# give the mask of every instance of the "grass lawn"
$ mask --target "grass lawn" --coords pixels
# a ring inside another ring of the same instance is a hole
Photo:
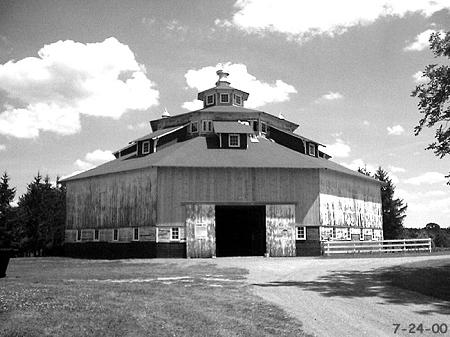
[[[393,286],[413,291],[443,300],[450,301],[450,261],[447,259],[438,260],[430,260],[411,263],[402,265],[383,272],[380,275],[383,280],[388,282]]]
[[[56,258],[22,258],[10,260],[6,278],[0,280],[0,336],[121,336],[307,336],[301,329],[301,323],[295,320],[280,309],[264,301],[252,293],[250,287],[244,282],[245,270],[233,268],[219,269],[213,263],[188,260],[119,260],[115,261]]]

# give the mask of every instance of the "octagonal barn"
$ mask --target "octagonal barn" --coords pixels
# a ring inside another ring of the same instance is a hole
[[[380,185],[378,181],[337,164],[319,148],[322,144],[295,133],[297,124],[262,111],[244,108],[244,104],[250,94],[231,87],[225,72],[218,70],[219,79],[214,87],[198,94],[198,99],[203,101],[203,109],[174,116],[165,113],[162,118],[150,122],[153,132],[132,141],[114,154],[116,159],[64,180],[67,190],[67,214],[65,236],[65,251],[70,256],[111,258],[130,257],[198,257],[233,256],[295,256],[320,255],[322,242],[329,240],[382,240],[382,226]]]

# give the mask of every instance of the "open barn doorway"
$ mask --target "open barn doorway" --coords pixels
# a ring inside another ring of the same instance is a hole
[[[265,254],[266,250],[266,241],[265,206],[215,206],[216,235],[216,254],[218,257],[231,256],[261,256]]]

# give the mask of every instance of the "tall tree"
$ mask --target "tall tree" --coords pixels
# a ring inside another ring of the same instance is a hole
[[[399,239],[403,232],[403,221],[406,215],[407,206],[402,199],[394,197],[395,187],[387,172],[380,167],[375,171],[374,178],[379,180],[383,183],[381,187],[382,210],[383,224],[383,233],[384,239]]]
[[[21,243],[21,247],[24,251],[35,255],[39,255],[43,253],[52,253],[62,245],[65,216],[65,189],[58,183],[53,187],[48,176],[44,178],[38,173],[32,182],[27,187],[27,192],[19,198],[18,206],[22,228],[21,235],[22,239]]]
[[[13,218],[13,214],[11,204],[15,196],[16,191],[15,188],[11,188],[9,185],[9,181],[10,179],[6,171],[0,179],[0,248],[5,247],[10,245],[11,237],[11,225]]]
[[[450,68],[448,64],[431,64],[426,67],[423,73],[424,83],[417,85],[411,96],[419,98],[418,108],[420,113],[423,115],[415,129],[415,135],[418,135],[422,130],[424,126],[430,128],[436,128],[435,135],[435,141],[428,145],[426,149],[433,150],[436,156],[442,158],[450,153]],[[450,60],[450,32],[446,32],[445,35],[436,32],[430,35],[430,49],[434,54],[435,58],[442,57],[446,58],[447,62]],[[446,177],[450,178],[450,172]],[[450,179],[447,183],[450,184]]]

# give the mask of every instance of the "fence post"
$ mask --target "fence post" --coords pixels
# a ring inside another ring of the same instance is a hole
[[[432,249],[431,244],[431,238],[428,238],[429,251],[431,254]]]

